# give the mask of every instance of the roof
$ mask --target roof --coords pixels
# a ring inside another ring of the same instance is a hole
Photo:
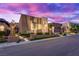
[[[4,23],[9,26],[10,26],[9,22],[2,18],[0,18],[0,22]]]

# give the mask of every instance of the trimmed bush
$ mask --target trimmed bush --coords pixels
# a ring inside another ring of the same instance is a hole
[[[4,38],[0,38],[0,43],[8,42],[4,39]]]
[[[30,34],[33,34],[30,32],[22,32],[24,33],[19,33],[20,36],[26,37],[30,37]]]
[[[2,37],[6,34],[5,33],[4,31],[0,31],[0,43],[6,42],[6,40]]]
[[[20,36],[26,37],[30,37],[30,34],[24,33],[20,33]]]
[[[4,31],[0,31],[0,37],[4,36],[5,34],[5,32]]]
[[[45,33],[45,35],[49,35],[49,33]]]
[[[4,31],[0,31],[0,38],[4,38],[2,37],[6,34],[5,33]]]
[[[38,40],[48,38],[53,37],[54,36],[46,35],[36,35],[35,37],[30,40]]]
[[[44,33],[41,32],[37,33],[37,35],[44,35],[42,34]]]
[[[68,34],[64,32],[64,33],[61,34],[64,36],[66,36]]]

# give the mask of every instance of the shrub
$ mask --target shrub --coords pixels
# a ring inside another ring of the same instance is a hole
[[[30,32],[23,32],[18,34],[21,36],[26,37],[30,37],[30,34],[33,34]]]
[[[0,43],[8,42],[4,39],[4,38],[0,38]]]
[[[0,37],[4,36],[5,34],[5,32],[4,31],[0,31]]]
[[[45,35],[49,35],[48,31],[46,34],[45,32]]]
[[[65,32],[61,34],[64,36],[66,36],[68,34]]]
[[[0,43],[6,42],[6,40],[2,37],[6,34],[5,33],[4,31],[0,31]]]
[[[38,32],[37,35],[43,35],[43,33],[42,32]]]
[[[38,40],[48,38],[53,37],[54,36],[46,35],[36,35],[35,37],[30,40]]]
[[[26,37],[30,37],[30,34],[24,33],[20,33],[20,36]]]

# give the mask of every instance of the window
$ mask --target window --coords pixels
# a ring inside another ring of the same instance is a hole
[[[4,26],[2,25],[0,25],[0,31],[4,31]]]

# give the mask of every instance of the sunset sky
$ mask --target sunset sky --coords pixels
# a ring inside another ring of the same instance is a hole
[[[20,13],[33,16],[38,17],[47,17],[49,22],[57,22],[61,23],[68,22],[79,23],[79,4],[75,3],[15,3],[17,4],[13,3],[0,3],[0,18],[3,18],[10,22],[11,22],[12,19],[16,21],[17,22],[18,22],[20,17]]]

